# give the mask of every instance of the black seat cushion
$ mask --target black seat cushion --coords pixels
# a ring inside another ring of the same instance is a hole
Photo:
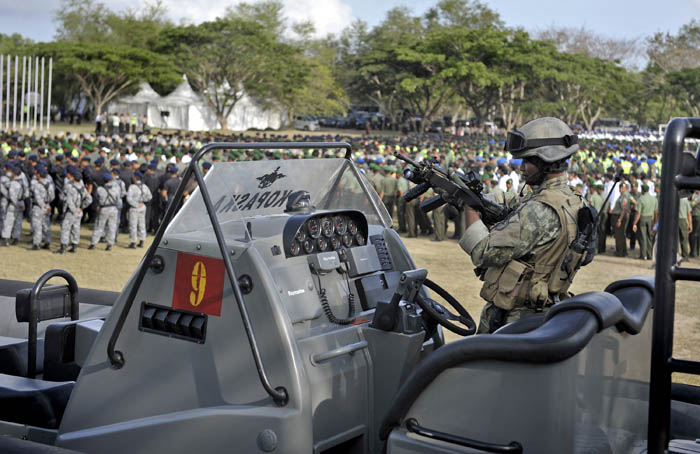
[[[24,339],[0,336],[0,373],[9,375],[26,376],[27,370],[28,350],[27,352],[28,340]],[[44,360],[44,343],[43,339],[37,339],[37,345],[36,370],[37,374],[42,373]]]
[[[8,375],[0,373],[0,420],[53,429],[59,425],[75,382],[51,382]]]

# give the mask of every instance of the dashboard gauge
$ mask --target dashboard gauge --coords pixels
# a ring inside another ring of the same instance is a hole
[[[307,230],[310,237],[315,239],[319,237],[321,233],[320,224],[318,219],[316,218],[312,218],[307,221]]]
[[[301,250],[301,245],[299,241],[295,241],[291,244],[290,249],[290,254],[293,256],[297,256],[300,254]]]
[[[347,231],[347,220],[348,219],[343,216],[336,216],[334,219],[335,231],[338,235],[342,235],[346,233]]]
[[[324,252],[324,251],[328,250],[329,243],[327,239],[326,239],[322,237],[318,239],[317,240],[317,247],[320,252]]]
[[[321,230],[323,235],[327,237],[331,237],[333,235],[334,231],[334,226],[332,218],[327,216],[328,217],[323,217],[321,220]]]
[[[356,223],[354,221],[350,220],[347,225],[347,229],[350,234],[353,235],[357,234],[358,230]]]
[[[339,249],[342,245],[342,241],[340,237],[338,236],[333,236],[330,240],[330,245],[331,249],[335,250]]]
[[[362,235],[361,233],[357,233],[354,237],[355,243],[358,245],[363,246],[365,243],[365,239]]]
[[[352,245],[353,237],[348,233],[347,233],[342,236],[342,243],[345,247],[349,247]]]
[[[314,244],[313,240],[309,239],[306,239],[303,243],[303,248],[305,252],[305,253],[309,254],[313,252],[314,250]]]
[[[303,229],[299,229],[295,236],[295,239],[300,243],[304,241],[307,237],[306,231],[302,228]]]

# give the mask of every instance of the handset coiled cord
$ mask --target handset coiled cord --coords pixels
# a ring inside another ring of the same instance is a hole
[[[350,285],[346,270],[338,271],[345,275],[345,279],[348,287],[348,301],[349,309],[347,318],[340,318],[336,317],[331,308],[326,295],[326,289],[321,286],[320,274],[316,274],[318,281],[318,293],[321,305],[328,320],[332,323],[340,325],[348,325],[354,323],[356,319],[355,314],[355,309],[354,294],[351,292]]]

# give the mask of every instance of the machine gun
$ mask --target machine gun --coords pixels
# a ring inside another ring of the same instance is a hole
[[[483,187],[480,178],[473,170],[464,175],[460,175],[456,173],[449,174],[442,170],[429,159],[419,163],[396,151],[395,157],[411,165],[411,168],[404,169],[404,177],[417,185],[404,194],[403,199],[408,202],[422,195],[431,188],[439,194],[421,203],[421,209],[426,213],[448,203],[460,209],[466,205],[479,212],[484,223],[488,226],[494,225],[504,219],[510,211],[508,208],[485,198],[482,192]]]

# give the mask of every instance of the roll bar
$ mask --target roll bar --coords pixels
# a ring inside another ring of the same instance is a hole
[[[675,281],[680,280],[700,281],[700,270],[696,269],[683,268],[676,266],[679,222],[678,214],[679,206],[679,191],[683,189],[700,189],[700,178],[697,165],[700,156],[696,156],[696,164],[692,175],[687,175],[687,169],[683,169],[682,162],[685,138],[700,138],[700,118],[676,118],[669,123],[666,130],[662,157],[663,167],[659,205],[659,222],[655,277],[654,314],[652,340],[648,428],[648,453],[653,454],[661,454],[666,452],[670,437],[670,418],[672,373],[679,372],[700,375],[700,362],[680,360],[673,358],[673,344],[675,305]]]
[[[115,348],[121,331],[151,262],[169,224],[172,220],[183,197],[186,184],[193,175],[201,193],[221,254],[246,333],[259,377],[262,386],[278,405],[283,406],[289,402],[289,396],[285,388],[280,386],[273,388],[269,380],[262,362],[258,345],[240,287],[230,257],[227,251],[225,239],[200,168],[198,164],[203,156],[215,150],[284,149],[297,149],[312,148],[323,149],[338,148],[346,150],[345,159],[351,160],[351,145],[345,142],[266,142],[244,143],[221,142],[207,144],[197,151],[185,171],[173,199],[168,207],[163,220],[157,231],[153,241],[147,252],[120,313],[108,343],[107,354],[113,368],[120,369],[125,363],[124,353]]]

